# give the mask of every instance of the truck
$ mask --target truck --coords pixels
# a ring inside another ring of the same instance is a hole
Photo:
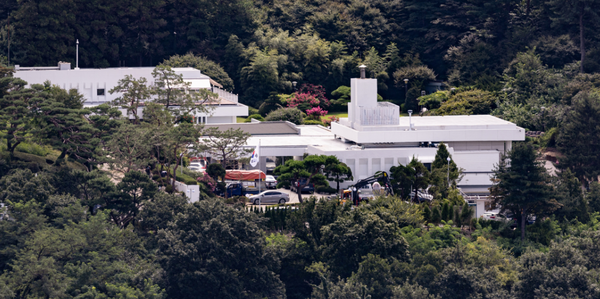
[[[244,196],[248,194],[258,194],[260,190],[260,192],[267,190],[267,188],[264,180],[266,177],[265,173],[259,170],[227,170],[225,178],[227,185],[226,189],[227,197],[236,196]]]

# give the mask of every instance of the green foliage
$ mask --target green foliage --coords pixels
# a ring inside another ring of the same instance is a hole
[[[204,57],[200,56],[196,56],[192,53],[188,53],[185,55],[176,55],[172,56],[165,60],[162,64],[167,66],[174,67],[191,67],[200,70],[204,74],[208,76],[215,81],[223,86],[223,88],[230,91],[234,89],[234,85],[233,81],[225,71],[219,64]]]
[[[304,120],[302,124],[307,125],[323,125],[323,122],[318,120]]]
[[[252,118],[253,119],[260,121],[264,121],[265,119],[259,114],[253,114],[249,116],[248,116],[245,121],[247,123],[251,122]]]
[[[502,156],[501,160],[494,170],[494,176],[492,180],[494,184],[490,189],[493,204],[501,206],[502,211],[510,211],[520,219],[521,235],[521,240],[525,239],[525,220],[528,215],[532,213],[539,217],[547,214],[555,210],[561,205],[551,198],[551,191],[545,168],[536,161],[537,155],[531,144],[516,143],[510,152]],[[507,163],[510,158],[510,164]]]
[[[163,268],[169,285],[167,292],[170,297],[185,298],[195,298],[199,292],[205,296],[235,298],[247,293],[259,296],[282,296],[285,291],[281,282],[274,272],[279,265],[273,256],[265,254],[266,242],[260,230],[260,220],[256,214],[246,212],[242,209],[230,207],[217,200],[205,200],[186,206],[184,212],[176,215],[176,220],[169,223],[167,228],[160,231],[158,235]]]
[[[422,96],[418,98],[419,104],[420,106],[424,106],[428,109],[430,110],[439,108],[442,104],[448,100],[450,92],[446,91],[438,91],[436,92],[428,95]]]
[[[266,121],[288,121],[293,123],[299,125],[303,123],[304,115],[299,109],[295,108],[280,108],[273,111],[268,114],[265,118]]]
[[[559,130],[557,141],[557,147],[564,156],[560,161],[560,167],[563,169],[570,169],[580,181],[582,184],[586,185],[600,174],[598,170],[600,166],[598,160],[594,158],[597,154],[598,146],[596,143],[598,141],[599,127],[596,125],[598,121],[600,113],[600,92],[595,91],[591,92],[579,92],[573,99],[573,103],[572,110],[568,112],[568,116]]]
[[[440,115],[460,115],[483,114],[489,114],[495,106],[495,99],[490,92],[476,89],[473,90],[468,90],[452,94],[447,101],[441,104],[440,108],[435,110],[435,114]]]

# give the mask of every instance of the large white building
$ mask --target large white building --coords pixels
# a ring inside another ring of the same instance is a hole
[[[24,80],[31,84],[42,84],[47,81],[64,89],[76,89],[85,99],[84,107],[95,106],[109,102],[119,97],[122,93],[108,93],[111,89],[118,85],[118,81],[129,75],[137,79],[143,77],[147,79],[149,86],[154,85],[154,79],[152,75],[153,67],[130,67],[95,69],[71,69],[70,63],[59,63],[57,67],[25,67],[15,66],[15,76]],[[238,102],[238,96],[223,90],[222,86],[195,68],[173,68],[175,73],[182,76],[183,80],[190,84],[189,90],[208,89],[219,95],[218,101],[206,104],[212,108],[209,113],[196,113],[195,118],[198,123],[218,124],[223,123],[236,123],[236,116],[248,116],[248,107]]]
[[[393,166],[408,164],[413,156],[425,164],[432,163],[438,149],[429,145],[442,142],[446,144],[454,162],[463,170],[464,175],[458,185],[465,194],[486,195],[491,184],[490,177],[502,154],[510,150],[514,141],[521,141],[525,139],[525,130],[510,122],[488,115],[450,116],[399,117],[399,106],[390,103],[376,102],[377,89],[376,79],[351,79],[351,99],[348,110],[348,118],[341,119],[329,128],[318,126],[297,126],[288,122],[236,124],[228,125],[224,129],[236,127],[253,134],[246,146],[254,148],[260,144],[260,169],[266,170],[266,157],[293,157],[300,160],[304,154],[315,154],[334,155],[351,168],[355,181],[368,177],[379,171],[388,171]],[[478,201],[474,196],[478,216],[484,212],[484,198]],[[355,182],[347,182],[341,186],[346,187]]]

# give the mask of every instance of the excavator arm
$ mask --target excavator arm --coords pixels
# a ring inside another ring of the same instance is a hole
[[[349,188],[352,192],[352,198],[354,205],[358,205],[360,203],[361,199],[358,194],[358,190],[367,185],[371,184],[375,182],[379,182],[386,193],[386,195],[394,195],[391,183],[389,179],[389,175],[384,171],[379,171],[372,176],[358,181],[358,182]]]

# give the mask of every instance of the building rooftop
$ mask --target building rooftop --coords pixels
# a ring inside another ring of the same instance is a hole
[[[271,122],[265,122],[243,123],[226,124],[210,125],[205,125],[205,128],[216,127],[223,131],[231,129],[239,129],[254,136],[259,135],[287,135],[282,138],[289,138],[288,134],[289,135],[300,135],[300,130],[292,123],[284,121],[275,121]]]

